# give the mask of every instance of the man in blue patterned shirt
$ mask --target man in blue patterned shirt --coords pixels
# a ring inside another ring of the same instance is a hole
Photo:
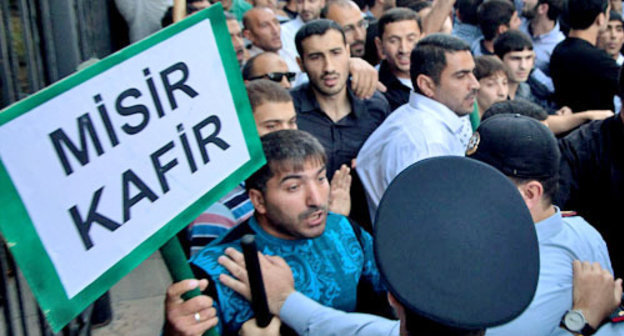
[[[262,138],[267,164],[248,179],[246,185],[251,200],[256,210],[254,216],[216,240],[191,259],[191,264],[197,277],[210,279],[207,292],[216,302],[220,330],[223,335],[236,334],[244,322],[254,317],[254,311],[245,299],[217,281],[219,275],[227,272],[218,259],[227,247],[233,247],[240,250],[240,238],[247,233],[255,234],[258,251],[268,255],[278,255],[285,259],[293,271],[297,290],[322,304],[345,311],[356,311],[358,289],[367,289],[367,293],[360,292],[363,297],[379,297],[379,302],[385,302],[385,292],[374,260],[371,236],[343,216],[328,212],[329,185],[326,175],[326,157],[322,145],[309,133],[293,130],[285,130],[268,134]],[[176,304],[183,305],[181,301],[167,300],[168,330],[176,328],[171,318],[171,311]],[[178,316],[183,321],[197,324],[194,312],[189,312],[188,316]]]

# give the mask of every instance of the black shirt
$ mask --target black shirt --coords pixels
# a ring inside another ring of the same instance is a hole
[[[556,46],[550,59],[550,72],[555,88],[555,102],[559,107],[568,106],[575,112],[599,109],[614,110],[613,98],[617,91],[617,84],[619,68],[615,61],[604,52],[582,39],[569,37]]]
[[[372,132],[383,122],[390,111],[388,103],[381,93],[375,92],[372,98],[366,100],[358,99],[348,87],[348,96],[353,111],[336,123],[320,108],[310,84],[303,84],[291,90],[297,117],[298,128],[314,135],[321,143],[326,151],[327,159],[327,175],[330,180],[334,173],[343,164],[350,166],[351,160],[355,158],[360,148]]]
[[[624,276],[624,245],[621,241],[624,222],[622,211],[624,204],[624,123],[619,114],[607,119],[599,121],[594,121],[582,126],[559,141],[559,146],[562,153],[562,160],[560,170],[560,185],[558,194],[555,200],[565,210],[575,210],[601,233],[607,244],[612,262],[615,275],[620,277]]]
[[[379,70],[379,81],[386,86],[387,90],[384,95],[390,105],[391,112],[392,111],[405,104],[409,101],[409,97],[411,89],[403,84],[391,71],[390,66],[386,60],[381,62]]]

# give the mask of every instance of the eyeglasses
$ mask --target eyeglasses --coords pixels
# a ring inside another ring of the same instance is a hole
[[[261,79],[265,78],[275,82],[281,82],[284,76],[286,77],[288,81],[292,82],[295,79],[296,73],[292,72],[273,72],[258,76],[250,77],[249,80],[254,80]]]
[[[356,29],[357,28],[367,29],[369,24],[369,22],[365,19],[361,20],[355,24],[346,25],[342,27],[344,34],[347,35],[353,33]]]

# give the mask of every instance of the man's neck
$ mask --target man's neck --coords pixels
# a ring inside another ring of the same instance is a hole
[[[510,81],[508,85],[509,91],[508,95],[509,95],[510,100],[514,100],[515,98],[516,93],[519,86],[519,83],[513,82]]]
[[[391,66],[390,65],[390,69],[392,73],[395,77],[405,79],[409,79],[411,78],[409,72],[408,73],[401,71],[398,69]]]
[[[287,234],[277,230],[274,226],[269,223],[269,219],[265,216],[257,213],[254,215],[259,226],[267,233],[272,236],[280,239],[289,240],[295,240],[296,238]]]
[[[598,34],[597,30],[593,28],[587,28],[589,29],[581,30],[571,29],[568,35],[570,37],[578,38],[586,41],[594,46],[596,45],[596,42]]]
[[[551,204],[550,204],[544,209],[540,209],[536,211],[536,210],[531,211],[531,215],[535,224],[536,224],[552,216],[556,213],[556,211],[555,207]]]
[[[347,95],[347,90],[345,85],[342,91],[334,95],[329,96],[317,91],[314,87],[313,89],[314,95],[321,109],[332,121],[337,122],[346,116],[351,112],[351,105]]]
[[[538,36],[546,34],[550,32],[555,28],[556,22],[553,20],[551,20],[544,16],[545,17],[537,17],[530,21],[531,35],[534,36]]]
[[[494,49],[493,45],[494,43],[494,39],[491,41],[483,40],[482,43],[483,47],[489,52],[493,54],[494,53]]]

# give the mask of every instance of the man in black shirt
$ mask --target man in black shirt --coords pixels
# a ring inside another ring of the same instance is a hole
[[[612,261],[612,265],[616,276],[624,275],[624,246],[621,242],[624,223],[621,213],[621,208],[624,203],[624,114],[620,113],[604,120],[589,122],[562,139],[559,144],[562,155],[562,160],[560,170],[560,187],[557,197],[557,203],[565,210],[575,210],[598,230],[603,236],[607,244]],[[620,81],[619,96],[624,98],[624,73],[620,73]]]
[[[390,105],[391,110],[394,110],[400,106],[407,103],[412,86],[410,75],[410,58],[411,52],[415,45],[420,40],[421,34],[421,29],[420,20],[417,14],[410,9],[404,8],[395,8],[384,13],[378,22],[378,36],[374,39],[377,45],[377,49],[381,51],[384,59],[380,64],[379,73],[379,80],[386,86],[387,90],[384,94]]]
[[[355,158],[358,152],[371,133],[382,123],[390,112],[388,102],[381,93],[375,92],[371,98],[363,100],[356,97],[348,86],[348,62],[350,54],[342,28],[332,20],[321,19],[307,23],[296,33],[295,42],[300,58],[297,59],[303,71],[308,74],[309,82],[293,89],[291,93],[297,114],[298,129],[309,132],[319,140],[325,149],[327,157],[327,175],[330,180],[335,170],[355,167]],[[353,180],[351,191],[352,210],[349,216],[369,231],[371,226],[363,188],[356,174],[352,174]]]
[[[295,40],[299,55],[298,62],[309,77],[309,83],[295,88],[291,92],[297,113],[299,129],[309,132],[319,139],[325,150],[328,157],[327,165],[328,179],[343,164],[351,165],[361,146],[371,133],[385,119],[389,112],[389,106],[384,96],[377,91],[370,99],[362,100],[356,97],[348,86],[348,73],[349,49],[342,30],[334,21],[324,19],[310,22],[303,26],[298,32]]]
[[[568,5],[564,13],[564,18],[570,26],[569,36],[555,48],[551,57],[550,69],[555,89],[555,100],[558,106],[568,106],[574,111],[597,110],[595,109],[614,110],[613,98],[617,90],[617,76],[619,68],[615,61],[604,52],[595,47],[597,38],[600,31],[605,28],[608,21],[609,0],[569,0]]]

